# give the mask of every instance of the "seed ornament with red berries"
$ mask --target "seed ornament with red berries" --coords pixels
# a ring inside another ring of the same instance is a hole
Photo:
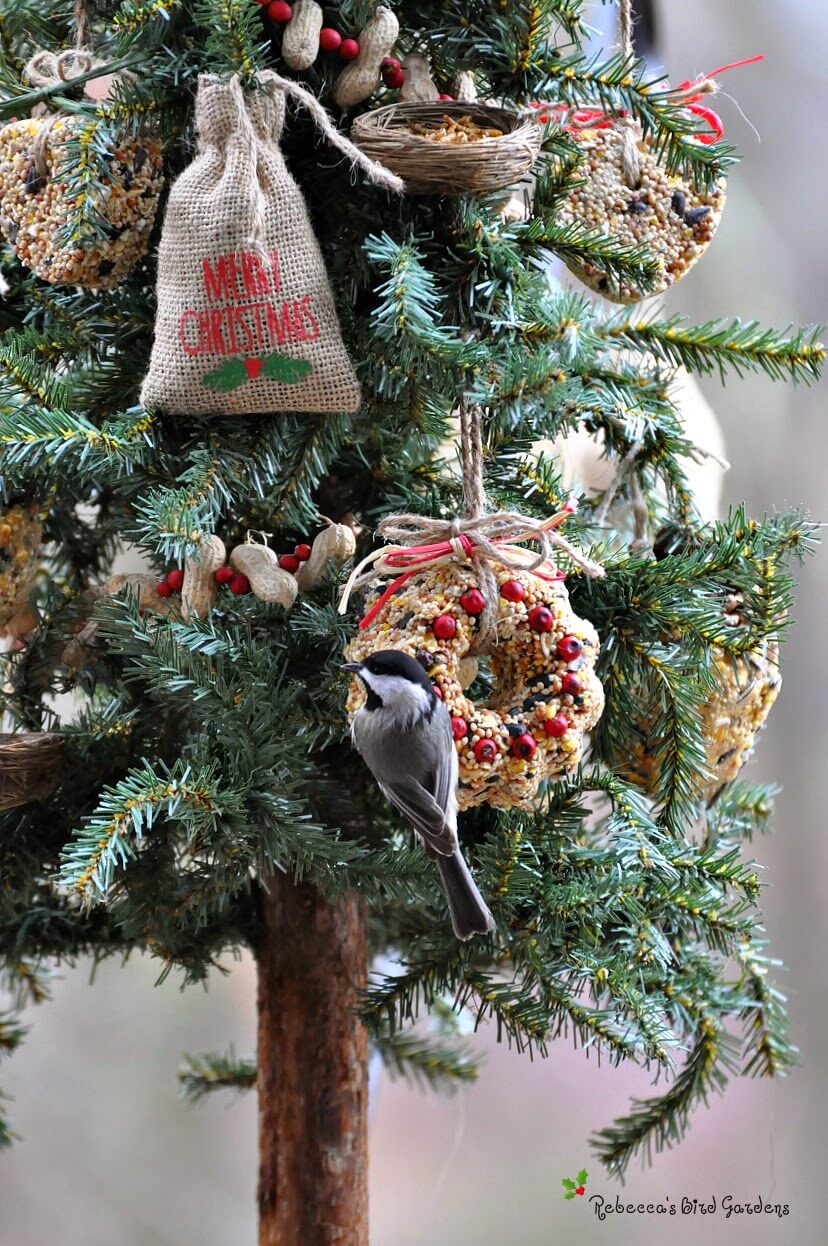
[[[377,650],[400,649],[419,660],[450,715],[459,766],[459,808],[486,802],[497,808],[532,807],[542,784],[576,768],[583,755],[585,734],[596,724],[603,708],[603,690],[594,670],[600,644],[593,625],[574,614],[554,552],[589,576],[602,576],[603,569],[566,541],[557,530],[573,508],[567,507],[543,523],[515,513],[484,513],[480,411],[460,401],[461,451],[465,517],[443,521],[408,515],[391,516],[381,522],[378,533],[390,544],[363,560],[353,571],[339,609],[346,609],[352,588],[364,588],[390,573],[395,579],[369,601],[358,631],[345,650],[348,662],[361,662]],[[461,662],[486,655],[494,683],[484,703],[475,703],[462,687]],[[354,678],[347,707],[352,715],[365,702],[365,688]],[[522,545],[535,543],[534,553]]]

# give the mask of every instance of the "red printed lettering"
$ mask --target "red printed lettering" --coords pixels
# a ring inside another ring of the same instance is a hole
[[[202,260],[205,293],[208,301],[213,302],[225,301],[231,299],[231,292],[228,280],[226,257],[222,257],[218,260],[214,270],[208,257]]]
[[[301,313],[308,327],[308,331],[305,334],[305,340],[313,341],[317,339],[320,333],[319,326],[311,310],[311,295],[305,295],[301,300]]]

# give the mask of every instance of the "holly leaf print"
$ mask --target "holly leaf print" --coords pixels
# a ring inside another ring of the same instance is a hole
[[[261,375],[276,382],[286,384],[294,384],[304,379],[312,370],[312,365],[308,360],[294,358],[279,354],[272,354],[264,359]]]
[[[570,1200],[575,1199],[575,1195],[574,1191],[569,1191],[564,1194],[565,1199]]]
[[[566,1188],[574,1191],[576,1188],[576,1182],[568,1178],[564,1178],[562,1181],[562,1185]]]
[[[247,368],[242,360],[234,359],[225,361],[218,369],[207,373],[202,376],[202,381],[205,386],[215,392],[220,393],[230,392],[246,382],[248,378]]]
[[[583,1169],[577,1174],[577,1186],[583,1186],[586,1184],[588,1175],[587,1170]]]

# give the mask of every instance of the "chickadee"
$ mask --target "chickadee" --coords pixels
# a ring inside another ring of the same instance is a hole
[[[437,862],[456,936],[463,941],[495,930],[495,923],[473,879],[458,844],[456,790],[458,778],[458,764],[449,715],[421,665],[412,657],[398,650],[381,650],[361,661],[344,665],[361,679],[367,694],[366,702],[353,716],[351,737],[385,795],[411,822],[423,842],[426,853]]]

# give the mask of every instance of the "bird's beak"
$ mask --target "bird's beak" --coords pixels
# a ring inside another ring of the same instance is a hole
[[[358,674],[362,668],[362,664],[357,662],[357,663],[352,662],[350,663],[346,663],[342,665],[341,669]]]

